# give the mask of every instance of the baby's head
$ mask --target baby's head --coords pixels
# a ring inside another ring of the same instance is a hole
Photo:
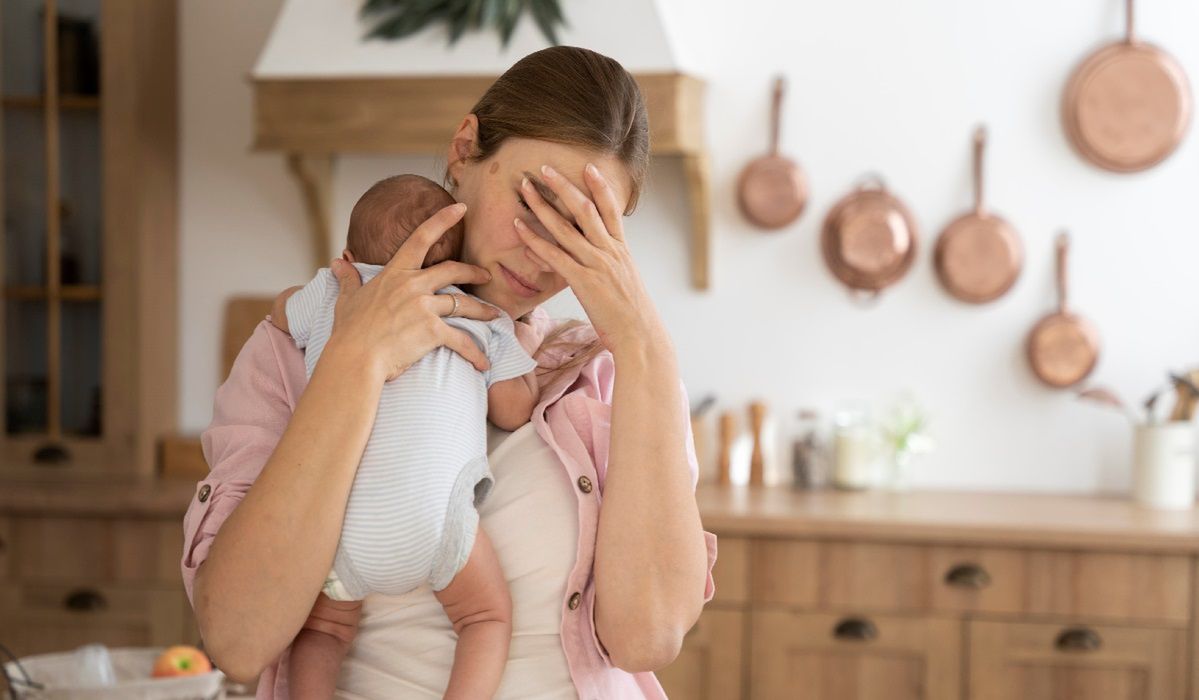
[[[454,196],[434,182],[420,175],[405,174],[390,177],[376,183],[361,196],[352,210],[347,238],[347,247],[356,262],[381,265],[386,264],[414,230],[438,210],[455,203]],[[459,256],[464,232],[463,222],[459,221],[442,236],[429,250],[421,267],[427,267]]]

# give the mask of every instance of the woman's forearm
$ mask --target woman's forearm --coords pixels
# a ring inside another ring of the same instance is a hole
[[[706,549],[687,462],[685,416],[676,359],[669,338],[662,332],[659,339],[614,355],[616,372],[612,403],[610,454],[598,527],[595,566],[597,631],[617,666],[633,671],[652,670],[672,661],[684,635],[701,613],[705,583]]]
[[[252,677],[279,655],[302,627],[334,558],[349,491],[373,422],[382,385],[356,357],[339,355],[330,344],[323,355],[281,439],[254,484],[215,536],[209,555],[197,572],[195,587],[195,611],[207,646],[227,672]]]

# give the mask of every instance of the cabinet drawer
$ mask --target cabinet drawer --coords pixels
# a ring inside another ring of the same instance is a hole
[[[755,700],[956,700],[960,699],[961,647],[962,623],[950,618],[811,613],[776,610],[758,610],[753,612],[750,687]]]
[[[10,557],[11,574],[18,582],[64,582],[80,580],[103,583],[176,584],[180,582],[179,564],[182,553],[182,522],[177,519],[140,519],[45,517],[16,517],[11,520]]]
[[[655,673],[669,697],[699,700],[735,700],[743,697],[744,630],[748,614],[738,610],[709,607],[705,609],[698,621],[686,635],[679,655],[673,663]]]
[[[1175,555],[982,548],[932,547],[929,558],[933,610],[952,612],[976,612],[1030,616],[1084,617],[1089,619],[1187,626],[1190,614],[1191,568],[1187,557]]]
[[[1091,626],[1069,623],[1028,623],[975,621],[969,623],[969,700],[1056,700],[1060,698],[1085,698],[1089,700],[1181,700],[1185,687],[1185,631],[1177,629]]]
[[[1083,616],[1102,620],[1185,626],[1190,618],[1191,570],[1187,556],[1173,555],[1044,550],[991,547],[952,547],[931,545],[828,541],[754,541],[750,590],[755,603],[884,612],[964,612],[1034,616]]]
[[[8,585],[0,587],[0,640],[18,655],[69,650],[87,643],[98,642],[113,646],[171,645],[191,640],[185,595],[181,588],[111,587],[84,585]]]

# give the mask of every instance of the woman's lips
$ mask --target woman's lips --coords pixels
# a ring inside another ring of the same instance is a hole
[[[501,264],[500,267],[509,285],[517,295],[528,298],[533,297],[539,294],[540,290],[523,279]]]

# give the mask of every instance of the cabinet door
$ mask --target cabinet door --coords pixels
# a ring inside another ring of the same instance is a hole
[[[69,650],[88,643],[102,643],[111,647],[128,646],[164,646],[192,641],[186,610],[186,597],[181,590],[160,588],[51,585],[8,585],[0,587],[0,641],[19,656]]]
[[[1171,700],[1183,698],[1185,685],[1185,632],[1179,629],[1091,626],[1074,624],[971,622],[969,626],[969,696],[971,700]]]
[[[745,612],[710,608],[704,611],[697,622],[685,637],[680,655],[671,665],[655,673],[669,697],[690,700],[734,700],[742,697],[743,678],[742,671]]]
[[[961,622],[949,618],[807,613],[773,610],[752,613],[750,695],[757,700],[953,700],[960,698]]]

